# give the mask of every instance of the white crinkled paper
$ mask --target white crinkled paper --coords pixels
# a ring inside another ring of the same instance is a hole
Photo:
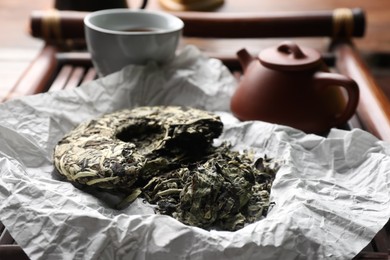
[[[390,146],[361,130],[346,131],[332,130],[327,138],[305,134],[292,128],[261,122],[239,122],[229,112],[229,101],[237,82],[219,61],[204,57],[195,47],[186,47],[175,60],[163,67],[152,64],[145,66],[128,66],[121,71],[73,90],[45,93],[0,104],[0,219],[18,243],[32,259],[255,259],[350,259],[364,248],[390,218],[390,159]],[[139,199],[125,210],[117,211],[107,206],[108,198],[103,199],[75,188],[72,184],[58,179],[53,167],[52,156],[53,148],[63,135],[83,121],[120,109],[141,105],[187,105],[218,112],[224,123],[224,133],[215,143],[228,139],[238,150],[252,148],[257,154],[278,158],[284,162],[272,186],[271,200],[276,203],[266,218],[234,232],[209,231],[185,225],[168,216],[157,215]]]

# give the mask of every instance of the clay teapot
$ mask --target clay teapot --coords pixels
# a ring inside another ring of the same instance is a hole
[[[259,120],[293,127],[302,130],[307,133],[323,134],[333,127],[344,125],[355,112],[359,98],[359,90],[355,81],[343,75],[328,72],[319,52],[311,48],[300,47],[293,42],[283,42],[278,46],[262,50],[257,58],[252,57],[245,49],[240,50],[237,54],[242,67],[244,74],[231,100],[231,110],[234,115],[241,120]],[[345,96],[341,89],[345,89]]]

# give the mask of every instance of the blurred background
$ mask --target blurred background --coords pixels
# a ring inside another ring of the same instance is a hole
[[[300,0],[292,0],[288,1],[276,0],[225,0],[223,4],[214,9],[209,11],[232,12],[266,12],[289,11],[318,10],[330,10],[341,7],[346,7],[350,8],[359,7],[365,10],[366,14],[367,24],[365,36],[354,41],[359,50],[368,62],[373,74],[377,77],[380,84],[389,84],[390,80],[390,6],[390,0],[324,0],[320,1]],[[0,87],[2,90],[11,88],[26,69],[28,65],[37,55],[42,48],[44,44],[42,40],[32,38],[29,34],[29,16],[33,10],[46,10],[54,7],[56,0],[36,0],[32,1],[18,0],[0,0]],[[161,3],[167,0],[149,0],[148,9],[162,9]],[[140,5],[141,0],[127,0],[128,5],[134,7]],[[174,0],[177,2],[189,2],[185,0]]]

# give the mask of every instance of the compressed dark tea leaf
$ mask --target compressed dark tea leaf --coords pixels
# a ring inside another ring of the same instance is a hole
[[[143,187],[143,196],[151,203],[157,203],[159,212],[170,215],[186,224],[209,229],[228,230],[232,231],[240,229],[246,224],[255,222],[266,216],[270,203],[269,198],[271,186],[279,165],[270,159],[261,159],[261,169],[256,168],[249,153],[240,153],[232,150],[226,143],[221,146],[208,149],[207,155],[200,162],[183,166],[164,175],[153,178],[148,184]]]
[[[79,125],[62,139],[54,149],[54,163],[58,171],[70,181],[89,186],[106,189],[130,188],[140,179],[147,180],[187,160],[191,160],[201,154],[203,150],[210,146],[213,139],[221,134],[223,125],[217,115],[198,109],[172,106],[164,107],[140,107],[133,109],[127,109],[112,113]]]
[[[129,194],[118,207],[124,207],[139,197],[156,206],[157,213],[169,215],[186,224],[209,229],[228,230],[233,231],[241,228],[245,225],[257,221],[266,215],[270,204],[269,197],[272,183],[279,166],[272,160],[265,157],[258,159],[255,164],[252,155],[246,151],[242,152],[233,151],[227,142],[217,148],[212,145],[214,139],[222,133],[223,125],[219,117],[212,113],[192,108],[169,106],[167,107],[139,107],[131,110],[127,109],[103,116],[80,125],[59,141],[54,152],[54,163],[59,172],[72,182],[91,187]]]

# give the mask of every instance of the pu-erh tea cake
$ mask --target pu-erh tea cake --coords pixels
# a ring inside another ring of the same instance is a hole
[[[234,231],[265,216],[270,204],[269,198],[272,182],[279,167],[276,162],[268,158],[260,158],[255,162],[250,153],[233,151],[227,142],[217,147],[213,146],[213,140],[222,134],[223,124],[217,114],[193,108],[174,106],[146,106],[132,109],[124,109],[81,124],[71,131],[60,140],[54,150],[54,164],[59,173],[69,181],[85,187],[92,187],[114,192],[120,191],[130,195],[120,206],[130,203],[138,197],[144,198],[148,202],[156,205],[156,211],[161,214],[167,214],[186,224],[209,229],[227,230]]]

